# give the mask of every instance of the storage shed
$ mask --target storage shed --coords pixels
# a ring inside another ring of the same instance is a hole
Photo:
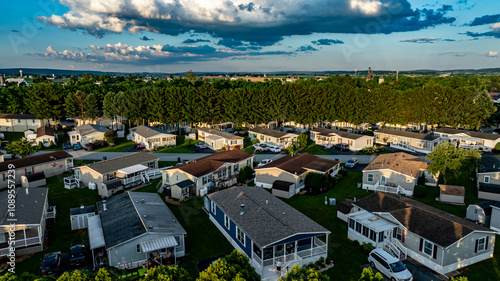
[[[346,216],[352,212],[352,203],[355,201],[352,199],[345,199],[339,202],[337,209],[337,218],[338,218],[345,222],[348,222],[348,217]]]
[[[492,211],[492,205],[496,202],[490,201],[482,201],[474,204],[470,204],[467,208],[466,214],[466,218],[477,223],[483,224],[484,225],[488,227],[490,226],[490,223]]]
[[[464,205],[464,202],[465,190],[464,186],[446,185],[441,184],[440,186],[439,184],[440,190],[440,201],[444,203],[457,204]]]
[[[21,176],[21,179],[22,187],[37,187],[46,185],[46,179],[45,174],[42,170],[42,172]]]
[[[83,229],[88,228],[88,221],[89,217],[91,217],[95,216],[95,206],[81,206],[76,208],[72,208],[71,207],[70,212],[71,230]]]
[[[272,194],[277,197],[286,198],[286,199],[291,198],[294,194],[295,196],[295,184],[291,182],[281,180],[277,180],[273,182],[272,189]]]

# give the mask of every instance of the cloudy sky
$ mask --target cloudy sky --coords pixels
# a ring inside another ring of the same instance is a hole
[[[0,21],[0,68],[45,68],[137,72],[184,72],[188,70],[198,71],[245,72],[300,70],[365,70],[370,66],[375,70],[447,69],[500,67],[500,0],[451,0],[447,1],[405,0],[54,0],[27,0],[20,2],[3,0]]]

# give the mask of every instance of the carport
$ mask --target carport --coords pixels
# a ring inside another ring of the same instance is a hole
[[[94,271],[96,267],[95,258],[95,250],[100,249],[104,250],[104,254],[105,252],[105,242],[102,228],[101,223],[100,216],[99,214],[95,216],[93,216],[88,218],[88,231],[89,237],[90,247],[92,254],[92,263]]]

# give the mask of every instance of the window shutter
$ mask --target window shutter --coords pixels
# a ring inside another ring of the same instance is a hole
[[[488,248],[488,243],[489,237],[486,237],[485,242],[485,250],[489,249]]]
[[[434,245],[433,252],[433,258],[436,259],[437,255],[437,245]]]
[[[397,229],[393,229],[392,233],[393,233],[392,237],[395,238],[396,238],[397,233]]]
[[[25,167],[25,175],[27,175],[27,169]]]
[[[477,253],[478,249],[478,240],[476,240],[475,243],[475,249],[474,253]]]
[[[405,242],[405,238],[406,230],[403,230],[402,235],[402,240],[401,240],[403,244]]]
[[[423,238],[420,238],[420,240],[419,251],[422,252],[423,246]],[[477,246],[477,243],[476,244]]]

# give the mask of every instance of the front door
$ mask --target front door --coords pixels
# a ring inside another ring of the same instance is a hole
[[[386,177],[382,175],[381,178],[381,185],[386,185]]]

